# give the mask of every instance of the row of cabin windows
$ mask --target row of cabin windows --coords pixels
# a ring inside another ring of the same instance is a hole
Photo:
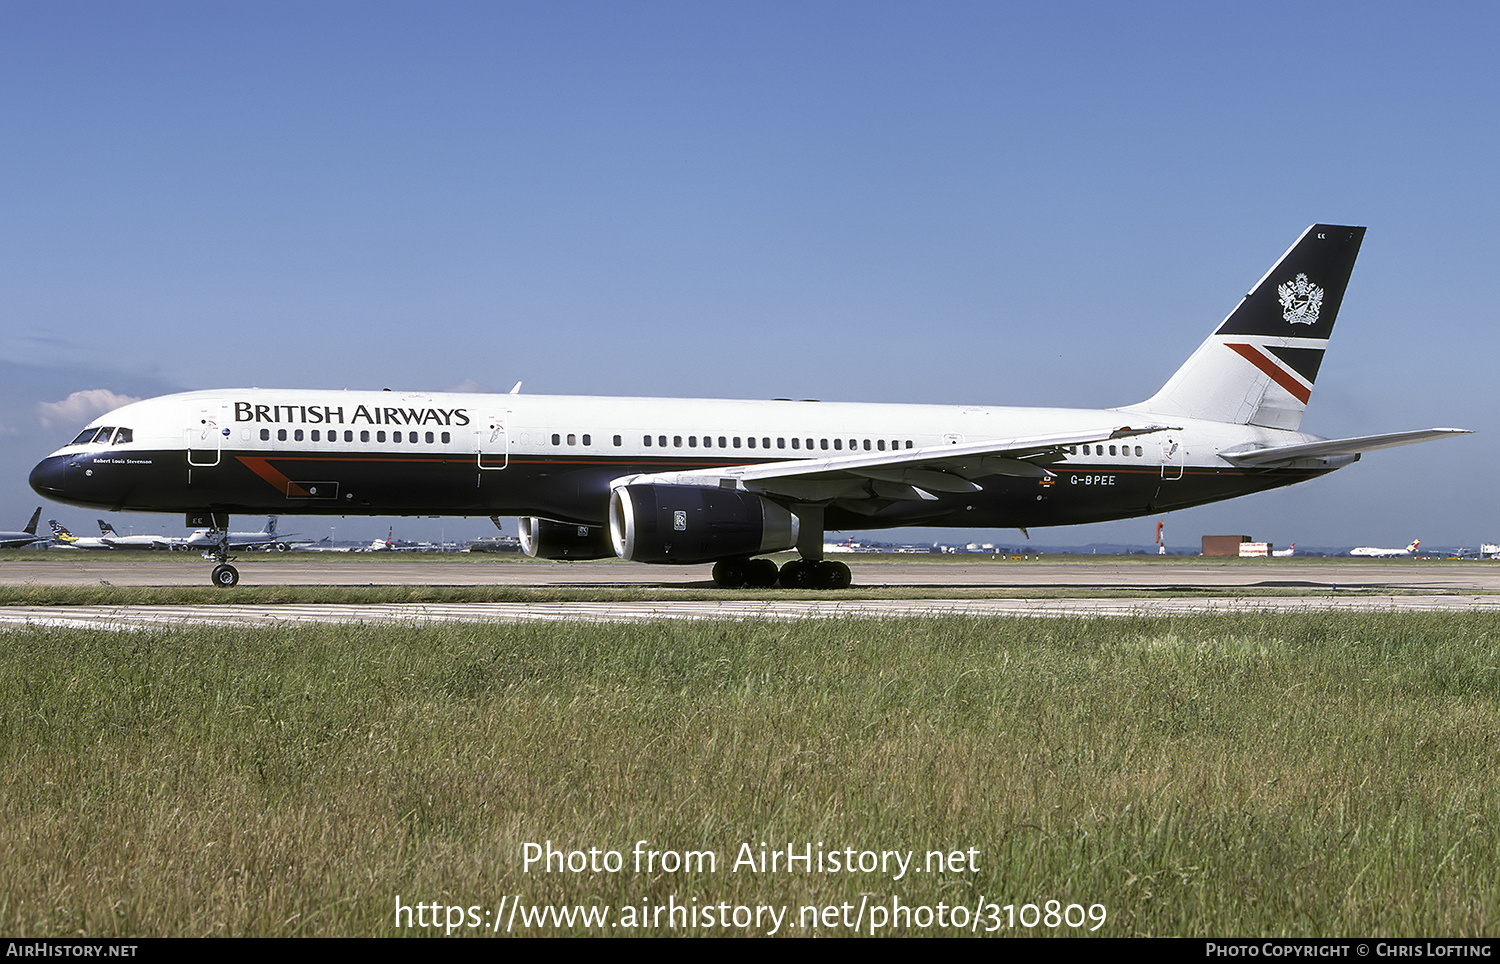
[[[410,431],[404,435],[399,431],[393,431],[389,433],[389,441],[397,445],[404,441],[410,444],[434,444],[438,443],[447,444],[451,442],[451,433],[445,431],[440,433]],[[276,434],[277,441],[303,441],[306,433],[307,439],[313,442],[323,441],[323,431],[316,429],[308,430],[296,429],[289,431],[285,429],[277,429]],[[387,442],[387,432],[383,430],[373,432],[361,429],[358,433],[358,441],[367,443],[373,439],[378,443]],[[335,443],[339,441],[339,430],[327,430],[326,437],[327,442]],[[354,442],[356,433],[352,430],[343,430],[343,442]],[[263,427],[260,431],[261,441],[269,441],[271,437],[271,430]]]
[[[769,449],[773,447],[772,437],[716,437],[686,436],[685,447]],[[395,431],[388,433],[391,443],[428,444],[448,444],[452,441],[450,432],[406,432]],[[914,448],[913,440],[848,439],[847,451],[882,451]],[[792,450],[845,451],[845,439],[794,438],[789,439]],[[324,441],[322,430],[277,429],[276,441]],[[360,430],[358,434],[359,442],[387,442],[387,431]],[[647,436],[642,437],[644,447],[669,447],[669,436]],[[592,446],[592,435],[567,433],[566,444]],[[81,444],[95,439],[97,435],[108,439],[108,428],[84,433],[74,444]],[[326,442],[339,442],[339,430],[326,430]],[[670,436],[670,447],[684,447],[684,436]],[[788,449],[788,438],[776,437],[774,447],[778,449]],[[355,442],[355,431],[345,429],[342,434],[344,442]],[[555,446],[562,446],[564,437],[561,433],[553,433],[550,442]],[[271,441],[271,429],[262,427],[259,434],[262,441]],[[121,429],[116,441],[129,441],[129,429]],[[616,447],[623,444],[622,435],[615,435],[612,442]]]
[[[1086,444],[1081,446],[1072,446],[1068,447],[1069,454],[1079,454],[1080,447],[1082,455],[1106,455],[1106,446],[1101,444],[1090,445]],[[1112,444],[1107,446],[1107,454],[1111,456],[1119,455],[1127,457],[1132,456],[1132,446],[1126,445],[1117,446]],[[1143,457],[1143,450],[1142,446],[1137,445],[1133,447],[1133,457]]]
[[[773,447],[772,437],[740,437],[686,436],[686,447],[769,449]],[[845,451],[846,443],[843,438],[826,439],[776,437],[773,446],[778,449],[837,451]],[[847,439],[847,450],[882,451],[914,448],[914,442],[910,440],[860,439]],[[669,437],[664,435],[655,436],[645,435],[642,442],[645,447],[669,447]],[[670,447],[680,448],[684,446],[684,436],[671,436]],[[615,444],[620,444],[618,435]]]
[[[732,448],[769,449],[773,447],[772,437],[682,436],[644,435],[641,440],[644,447]],[[845,451],[845,440],[841,438],[825,439],[776,437],[773,446],[778,449],[838,451]],[[862,447],[864,451],[882,451],[914,448],[912,440],[848,439],[847,450],[856,451]],[[570,432],[566,437],[566,444],[570,446],[579,444],[580,436]],[[558,446],[563,444],[563,434],[555,433],[551,437],[551,445]],[[591,446],[592,435],[582,434],[581,439],[582,446]],[[613,446],[619,447],[624,443],[621,435],[613,435]]]

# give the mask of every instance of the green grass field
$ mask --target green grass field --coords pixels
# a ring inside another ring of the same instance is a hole
[[[831,620],[776,623],[346,627],[117,633],[37,629],[0,633],[0,931],[26,936],[321,935],[465,934],[500,933],[769,933],[775,918],[734,915],[779,908],[778,933],[1007,934],[1488,936],[1500,931],[1496,746],[1500,746],[1500,624],[1479,615],[1309,614],[1093,620]],[[947,866],[907,872],[786,868],[786,851],[943,854]],[[588,904],[608,922],[511,919],[518,896],[526,910]],[[527,845],[546,843],[600,869],[526,866]],[[782,853],[779,870],[734,864],[748,843],[750,855]],[[637,842],[659,853],[651,870],[635,867]]]

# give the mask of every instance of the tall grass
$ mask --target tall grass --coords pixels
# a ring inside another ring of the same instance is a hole
[[[374,935],[444,931],[397,926],[396,901],[493,908],[508,894],[533,902],[647,908],[670,901],[801,907],[898,899],[906,905],[1074,903],[1108,908],[1102,935],[1486,935],[1500,930],[1495,747],[1500,744],[1500,638],[1494,618],[1478,615],[1245,615],[1099,620],[958,619],[697,624],[368,626],[115,633],[35,629],[0,636],[0,930],[25,935]],[[976,852],[977,869],[910,875],[734,871],[730,866],[742,846]],[[527,871],[522,845],[547,841],[560,850],[619,850],[626,867],[617,873]],[[714,851],[714,871],[634,873],[630,852],[639,839],[658,851]],[[761,933],[764,927],[685,929],[658,922],[647,933]],[[899,933],[951,933],[913,923]],[[527,932],[587,932],[580,925]]]

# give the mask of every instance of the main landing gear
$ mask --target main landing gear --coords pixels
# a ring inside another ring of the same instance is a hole
[[[852,575],[848,566],[838,561],[815,561],[798,559],[787,562],[778,569],[771,559],[759,558],[755,559],[727,559],[715,563],[713,577],[716,584],[725,588],[738,588],[742,587],[769,588],[779,583],[784,588],[807,589],[845,589],[852,583]]]
[[[777,584],[789,589],[844,589],[851,585],[852,577],[849,567],[840,562],[823,559],[824,507],[816,504],[800,504],[793,507],[799,521],[796,548],[800,558],[789,561],[779,568],[769,559],[732,558],[718,561],[713,568],[713,578],[719,586],[727,588],[751,587],[768,588]]]

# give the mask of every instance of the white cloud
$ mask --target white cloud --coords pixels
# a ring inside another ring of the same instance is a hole
[[[104,389],[92,389],[72,393],[63,401],[39,403],[36,407],[37,414],[43,426],[48,429],[76,426],[80,427],[95,417],[119,407],[140,400],[131,396],[123,395]]]

